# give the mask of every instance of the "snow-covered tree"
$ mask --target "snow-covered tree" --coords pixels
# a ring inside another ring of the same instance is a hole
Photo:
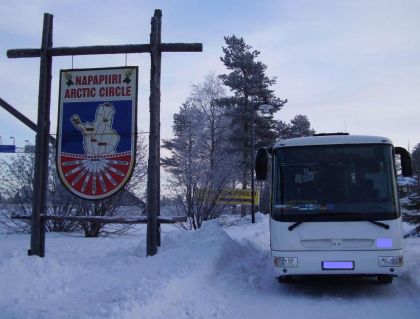
[[[413,175],[416,181],[415,185],[413,185],[411,197],[410,195],[409,199],[409,203],[404,205],[409,211],[403,214],[404,221],[417,226],[407,235],[416,236],[420,236],[420,143],[418,143],[411,153],[412,160],[413,166]]]
[[[146,156],[144,140],[139,138],[137,146],[137,157],[135,169],[130,181],[123,190],[110,198],[93,202],[78,198],[65,189],[58,177],[55,158],[55,150],[51,148],[48,167],[47,204],[47,215],[64,216],[114,216],[124,203],[124,192],[131,192],[139,194],[144,193],[146,170]],[[0,189],[3,197],[11,204],[8,213],[0,221],[3,227],[12,232],[30,232],[30,221],[12,219],[12,215],[31,215],[32,208],[33,186],[35,156],[32,152],[0,160],[0,171],[2,178]],[[46,220],[46,231],[63,232],[71,232],[83,230],[86,237],[96,237],[100,235],[119,234],[129,229],[130,225],[122,225],[106,230],[103,223],[79,222],[72,222],[64,219],[62,220]]]
[[[163,165],[171,175],[170,182],[171,188],[178,199],[179,204],[189,219],[190,227],[195,229],[201,226],[202,221],[218,217],[223,207],[217,204],[217,195],[230,181],[236,162],[232,160],[232,156],[227,147],[226,133],[229,129],[229,120],[224,114],[224,109],[215,103],[224,95],[222,83],[214,74],[209,74],[202,84],[194,85],[190,96],[181,107],[179,113],[175,114],[173,127],[174,139],[164,140],[163,147],[170,151],[170,155],[162,160]]]
[[[179,197],[188,218],[193,218],[194,214],[193,196],[194,190],[197,186],[203,163],[199,157],[200,147],[201,130],[204,124],[202,114],[200,110],[193,106],[190,102],[186,102],[181,107],[179,113],[174,115],[173,133],[175,137],[172,139],[163,141],[163,147],[170,151],[170,156],[162,159],[162,164],[171,175],[170,182],[171,186]]]
[[[15,156],[12,156],[7,159],[2,159],[0,163],[2,176],[7,176],[3,181],[0,187],[3,194],[10,204],[9,211],[0,221],[4,228],[11,232],[30,232],[30,221],[12,219],[11,216],[16,215],[31,215],[32,208],[34,165],[36,156],[32,153],[26,153]],[[55,167],[55,159],[52,151],[50,152],[49,163],[49,171],[47,189],[47,214],[65,216],[73,215],[72,211],[76,205],[72,199],[73,196],[64,188],[58,178]],[[46,231],[69,232],[77,231],[80,227],[77,223],[66,221],[56,221],[46,220]]]

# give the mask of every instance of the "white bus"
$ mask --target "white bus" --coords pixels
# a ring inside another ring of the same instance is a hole
[[[334,133],[282,140],[269,149],[260,149],[257,154],[256,163],[256,175],[258,180],[266,180],[269,152],[272,156],[271,180],[270,236],[272,259],[277,279],[285,281],[294,275],[361,275],[376,276],[380,282],[391,283],[403,264],[402,222],[397,194],[395,154],[401,155],[401,169],[404,176],[411,175],[411,157],[405,149],[393,146],[388,138],[373,136],[353,136],[346,133]]]

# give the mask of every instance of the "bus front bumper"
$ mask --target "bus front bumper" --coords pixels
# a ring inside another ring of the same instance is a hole
[[[403,249],[397,250],[352,251],[272,251],[272,260],[276,277],[291,275],[384,275],[382,274],[397,276],[400,274],[403,261]]]

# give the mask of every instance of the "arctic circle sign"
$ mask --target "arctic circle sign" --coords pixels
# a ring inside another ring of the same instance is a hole
[[[57,135],[57,167],[60,178],[66,188],[76,195],[84,199],[104,199],[118,192],[130,179],[135,162],[137,127],[137,99],[138,67],[127,66],[114,68],[61,70],[60,79],[59,105]]]

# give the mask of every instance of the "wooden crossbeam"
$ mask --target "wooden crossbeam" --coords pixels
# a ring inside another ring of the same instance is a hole
[[[36,132],[37,130],[37,125],[24,115],[0,97],[0,106],[2,107],[13,116],[15,117],[31,129]],[[56,139],[52,136],[50,134],[49,139],[50,143],[55,146],[56,142]]]
[[[88,55],[113,54],[138,53],[150,53],[153,47],[149,44],[128,44],[126,45],[105,45],[91,46],[69,47],[54,47],[47,49],[47,54],[51,56]],[[159,52],[202,52],[203,48],[202,43],[161,43],[159,46]],[[41,57],[41,49],[29,49],[11,49],[7,51],[7,58],[24,58]]]
[[[45,220],[67,221],[82,222],[93,222],[107,224],[147,224],[147,216],[135,217],[127,217],[113,216],[109,217],[103,216],[67,216],[51,215],[47,215],[41,214],[41,218]],[[164,224],[172,224],[180,222],[187,222],[187,216],[168,217],[164,217],[160,216],[157,218],[159,223]],[[10,218],[20,220],[32,220],[32,215],[12,215]]]

